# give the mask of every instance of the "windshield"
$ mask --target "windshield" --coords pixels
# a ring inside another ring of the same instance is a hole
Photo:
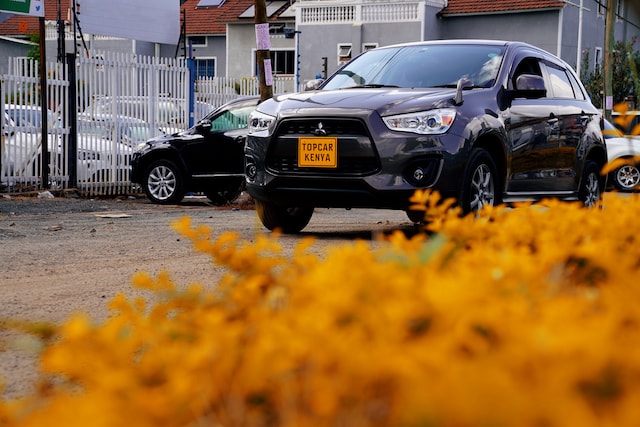
[[[491,87],[495,82],[505,48],[497,45],[449,44],[445,45],[422,45],[382,48],[368,51],[354,59],[329,80],[322,89],[337,89],[361,86],[424,87],[454,87],[461,78],[467,78],[473,87]]]

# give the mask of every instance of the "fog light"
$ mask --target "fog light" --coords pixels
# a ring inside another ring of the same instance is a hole
[[[417,167],[419,168],[415,169],[412,175],[415,181],[421,181],[424,179],[425,175],[425,174],[422,168],[421,167]]]
[[[251,180],[255,179],[257,175],[257,169],[255,165],[256,164],[247,164],[245,170],[246,177]]]
[[[403,175],[405,180],[410,184],[417,187],[427,187],[433,184],[437,176],[438,166],[438,159],[425,159],[412,162],[406,167]]]

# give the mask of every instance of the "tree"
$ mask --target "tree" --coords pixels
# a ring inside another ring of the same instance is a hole
[[[34,60],[40,60],[40,35],[37,33],[31,33],[33,34],[29,34],[29,39],[31,46],[28,51],[27,53],[27,57]]]
[[[637,97],[640,92],[640,86],[637,71],[640,67],[640,52],[632,50],[638,40],[634,39],[630,42],[624,43],[620,41],[615,43],[613,51],[612,71],[613,75],[612,93],[614,104],[624,102],[628,96],[633,96]],[[590,73],[587,72],[590,58],[587,52],[583,57],[582,64],[582,73],[581,78],[595,106],[599,108],[603,108],[603,98],[604,76],[603,69],[600,65]]]

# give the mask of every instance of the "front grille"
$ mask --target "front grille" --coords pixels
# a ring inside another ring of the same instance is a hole
[[[320,124],[322,124],[322,128],[328,136],[369,136],[362,121],[350,119],[332,119],[328,120],[324,119],[305,119],[303,120],[288,120],[282,122],[278,129],[278,135],[283,136],[287,135],[304,136],[314,135]]]
[[[286,119],[278,126],[267,156],[267,169],[276,174],[313,172],[315,174],[330,176],[362,176],[372,174],[380,170],[380,162],[373,143],[363,122],[356,119],[346,119],[307,118],[303,119]],[[298,166],[298,137],[318,136],[316,130],[320,128],[323,130],[326,136],[337,137],[338,157],[336,168],[307,168]]]

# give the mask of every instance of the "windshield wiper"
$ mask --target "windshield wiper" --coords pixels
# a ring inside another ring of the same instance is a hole
[[[400,87],[396,85],[376,84],[362,84],[360,85],[350,86],[343,89],[360,88],[396,88]]]
[[[431,86],[429,87],[440,88],[457,88],[457,84],[444,84],[442,85],[437,85]],[[473,89],[478,87],[480,86],[470,85],[464,85],[463,89]]]

